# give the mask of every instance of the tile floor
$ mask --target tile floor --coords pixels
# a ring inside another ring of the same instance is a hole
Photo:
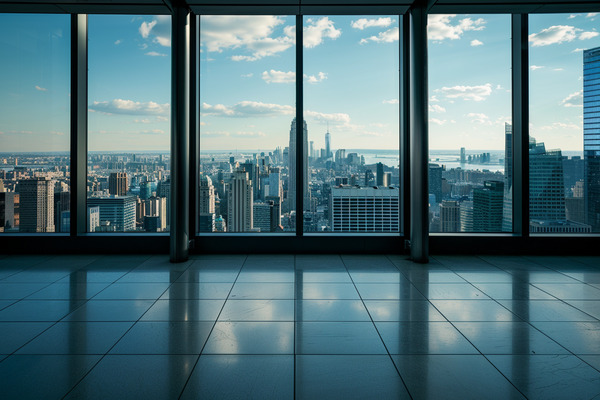
[[[0,256],[0,399],[171,399],[253,398],[258,399],[514,399],[590,399],[600,397],[600,257],[504,257],[438,256],[428,265],[413,264],[402,256],[219,255],[195,256],[182,264],[169,264],[167,256]]]

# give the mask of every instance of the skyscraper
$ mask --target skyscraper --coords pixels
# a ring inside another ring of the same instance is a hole
[[[228,197],[228,219],[227,223],[229,232],[247,232],[253,230],[253,197],[252,182],[249,180],[248,173],[244,171],[234,171],[227,193]]]
[[[441,203],[442,199],[442,172],[443,168],[437,164],[429,163],[429,177],[428,181],[429,189],[429,194],[435,194],[436,204]]]
[[[399,189],[394,187],[384,188],[367,187],[361,188],[346,186],[331,188],[330,209],[331,230],[335,232],[399,232]]]
[[[585,194],[584,198],[586,204],[587,224],[591,225],[594,232],[600,231],[600,120],[597,106],[600,101],[600,47],[584,50],[583,59],[583,112],[584,130]]]
[[[87,204],[89,208],[94,207],[98,207],[100,216],[100,226],[104,222],[109,222],[111,227],[117,232],[124,231],[131,231],[135,230],[136,214],[136,197],[132,196],[104,196],[102,197],[89,197],[87,200]]]
[[[380,162],[376,164],[376,185],[379,186],[388,186],[384,184],[384,167],[383,163]]]
[[[200,178],[198,197],[199,203],[199,232],[211,232],[214,230],[215,210],[215,190],[211,178],[201,173]]]
[[[563,177],[563,173],[562,154],[560,150],[554,150],[550,151],[546,150],[544,143],[537,143],[534,138],[530,138],[529,151],[530,175],[529,183],[530,193],[530,220],[559,221],[564,221],[566,219],[565,210],[565,201]]]
[[[440,206],[440,232],[460,232],[460,206],[457,201],[443,200]]]
[[[54,215],[54,181],[43,178],[36,178],[19,181],[18,189],[20,196],[20,223],[19,232],[36,232],[40,233],[55,232]]]
[[[296,210],[296,178],[297,174],[296,167],[296,119],[294,118],[291,124],[289,145],[288,162],[288,198],[289,210],[292,211]],[[302,135],[303,141],[303,171],[302,169],[303,178],[304,210],[308,209],[310,205],[308,199],[309,194],[308,169],[308,153],[307,126],[306,121],[303,121],[303,131]],[[229,223],[230,231],[231,229],[231,223]]]
[[[504,171],[504,189],[503,204],[502,227],[502,232],[513,232],[513,227],[512,223],[513,217],[512,207],[513,199],[513,190],[512,186],[513,174],[512,139],[512,125],[508,123],[505,123],[505,148]]]
[[[330,159],[332,157],[331,144],[331,135],[328,129],[325,135],[325,153],[326,159]]]
[[[112,172],[109,177],[109,194],[117,196],[123,196],[127,195],[128,188],[127,185],[127,173],[123,172]]]
[[[473,230],[476,232],[501,232],[502,227],[504,183],[500,181],[484,181],[484,187],[474,189],[473,194]]]

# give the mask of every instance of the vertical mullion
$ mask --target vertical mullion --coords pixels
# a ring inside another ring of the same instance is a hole
[[[398,17],[401,25],[401,30],[399,56],[399,61],[400,69],[399,73],[400,85],[399,103],[400,123],[399,139],[400,145],[400,174],[401,183],[400,210],[402,210],[402,232],[405,238],[410,234],[410,222],[411,216],[410,200],[410,163],[409,152],[410,144],[409,131],[410,127],[409,114],[409,75],[410,65],[409,61],[410,15],[411,14],[407,13]]]
[[[199,40],[200,18],[191,12],[190,17],[190,44],[189,48],[190,54],[190,66],[189,85],[190,89],[189,104],[189,111],[190,143],[189,141],[190,155],[189,184],[190,188],[189,205],[190,203],[189,228],[189,237],[194,238],[199,229],[198,222],[198,198],[199,176],[199,113],[198,109],[199,81],[198,77],[199,57]]]
[[[296,180],[296,236],[303,236],[303,230],[304,190],[304,180],[305,178],[303,173],[306,166],[304,166],[304,142],[303,133],[304,131],[303,106],[303,20],[302,13],[300,11],[296,16],[296,169]]]
[[[528,14],[512,14],[512,83],[513,153],[513,229],[515,233],[525,237],[529,237],[529,113],[529,98],[528,75],[529,71],[528,48]]]
[[[87,66],[88,60],[87,53],[87,14],[71,14],[71,45],[70,76],[71,86],[70,91],[71,95],[70,102],[70,182],[70,236],[75,237],[87,231],[86,217],[87,185],[87,100],[88,93],[87,86]]]

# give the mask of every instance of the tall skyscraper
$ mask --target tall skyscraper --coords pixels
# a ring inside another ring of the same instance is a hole
[[[473,231],[478,232],[501,232],[502,228],[503,205],[504,183],[500,181],[484,181],[484,187],[474,189],[473,194]]]
[[[200,175],[199,191],[198,195],[199,199],[199,213],[204,214],[215,213],[215,190],[211,178],[203,174]]]
[[[89,197],[87,200],[87,204],[89,208],[94,207],[98,207],[100,216],[100,225],[109,221],[112,230],[119,232],[134,231],[136,224],[136,196],[104,196],[102,197]]]
[[[330,159],[332,157],[331,144],[331,135],[328,129],[325,135],[325,153],[326,159]]]
[[[69,232],[69,228],[63,231],[64,225],[61,220],[63,212],[70,210],[70,192],[66,191],[61,192],[56,192],[54,195],[54,203],[55,225],[55,230],[62,233]]]
[[[109,194],[117,196],[126,196],[128,191],[127,180],[127,173],[123,172],[114,172],[109,175]]]
[[[384,183],[384,167],[383,163],[380,162],[376,164],[376,185],[379,186],[386,186]]]
[[[554,150],[550,151],[546,150],[544,143],[537,143],[534,138],[530,138],[529,149],[530,179],[529,177],[530,199],[530,220],[559,221],[564,221],[566,219],[565,208],[565,200],[563,174],[562,154],[560,150]]]
[[[443,200],[440,206],[440,232],[460,232],[460,206],[458,202],[456,201]]]
[[[331,230],[335,232],[399,232],[399,189],[394,187],[384,188],[366,187],[360,188],[348,186],[331,188],[330,207],[330,222]]]
[[[291,124],[289,145],[288,162],[288,202],[290,211],[296,211],[296,192],[297,188],[296,181],[297,173],[296,166],[296,119],[294,118]],[[302,169],[303,179],[304,209],[306,210],[310,207],[309,196],[309,192],[308,157],[308,142],[307,137],[308,137],[306,121],[303,121],[303,130],[302,134],[303,142],[303,164]],[[229,225],[231,231],[231,222]]]
[[[228,197],[228,219],[227,223],[229,232],[247,232],[253,230],[253,194],[252,183],[249,178],[248,173],[244,171],[234,171],[227,193]]]
[[[429,189],[429,194],[435,194],[436,204],[441,203],[442,199],[442,170],[443,170],[441,166],[437,164],[429,163],[429,177],[428,181]]]
[[[54,181],[44,178],[36,178],[19,181],[18,189],[20,196],[20,223],[19,232],[35,232],[40,233],[55,232],[54,209]]]
[[[583,59],[583,112],[584,130],[585,194],[584,198],[586,204],[587,224],[592,226],[592,230],[596,232],[600,231],[600,119],[597,105],[600,103],[600,47],[584,50]]]
[[[151,186],[151,182],[147,181],[143,181],[145,182],[140,183],[140,192],[139,196],[141,200],[146,200],[151,197],[152,193]]]
[[[0,232],[15,230],[19,227],[19,218],[20,198],[18,193],[0,191]]]
[[[512,125],[508,123],[505,123],[505,148],[504,171],[504,189],[503,204],[502,227],[502,232],[513,232],[513,227],[512,223],[513,217],[513,187],[512,189],[513,175],[512,138]]]

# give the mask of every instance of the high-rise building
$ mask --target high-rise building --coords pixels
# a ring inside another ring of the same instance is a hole
[[[288,162],[288,208],[291,212],[296,210],[296,197],[297,183],[296,158],[296,119],[294,118],[291,124],[289,145]],[[306,211],[310,206],[308,199],[309,193],[308,157],[308,143],[307,139],[308,135],[306,121],[303,121],[303,130],[302,134],[303,148],[303,158],[302,162],[303,168],[302,172],[303,176],[303,185],[302,190],[304,194],[304,207]],[[229,224],[230,229],[231,231],[231,224]]]
[[[436,201],[437,204],[441,203],[442,199],[442,173],[443,167],[437,164],[429,163],[429,172],[428,181],[429,193],[435,195]]]
[[[18,193],[12,192],[6,192],[0,191],[0,232],[5,232],[15,230],[19,227],[20,197]]]
[[[117,196],[126,196],[128,191],[127,177],[127,173],[123,172],[114,172],[109,175],[109,194]]]
[[[149,181],[145,181],[140,184],[140,192],[139,196],[141,200],[146,200],[151,197],[152,193],[151,186],[151,182]]]
[[[379,186],[388,186],[384,184],[384,167],[383,163],[380,162],[376,164],[376,185]]]
[[[484,181],[484,187],[474,189],[473,194],[473,231],[478,232],[501,232],[502,230],[504,183],[500,181]]]
[[[20,223],[19,232],[35,232],[40,233],[55,232],[54,209],[54,182],[46,178],[33,178],[19,181],[18,190],[20,197]]]
[[[332,158],[331,143],[331,135],[328,129],[325,135],[325,158],[328,159]]]
[[[199,198],[199,213],[202,214],[215,213],[215,190],[211,178],[203,174],[200,175],[199,190],[198,196]]]
[[[274,232],[280,229],[281,225],[281,198],[278,196],[268,196],[264,199],[267,203],[272,204],[271,209],[271,232]]]
[[[345,155],[346,151],[345,149],[337,149],[335,155],[335,161],[336,163],[341,165],[345,163],[346,153]]]
[[[274,196],[281,197],[282,193],[281,180],[280,169],[276,167],[270,168],[269,176],[268,181],[269,179],[269,189],[265,196],[273,197]]]
[[[65,227],[62,221],[62,213],[70,210],[70,192],[66,191],[59,192],[54,192],[54,203],[55,223],[55,227],[57,232],[68,233],[70,229],[63,230]]]
[[[461,164],[465,164],[466,162],[466,151],[464,147],[461,147],[460,152],[460,162]]]
[[[585,194],[584,198],[586,203],[587,224],[592,226],[592,230],[596,232],[600,231],[600,120],[597,106],[600,101],[600,47],[596,47],[588,50],[584,50],[583,59],[583,124],[584,130]]]
[[[503,232],[513,232],[513,223],[512,225],[513,217],[512,207],[513,201],[513,189],[512,185],[513,179],[513,167],[512,144],[512,125],[508,123],[505,123],[505,147],[504,170],[504,187],[503,204],[502,227]]]
[[[399,232],[399,189],[395,187],[382,188],[370,187],[359,187],[344,186],[331,188],[330,205],[330,212],[331,230],[335,232]]]
[[[253,230],[253,194],[252,183],[249,178],[248,173],[244,171],[234,171],[227,193],[228,197],[228,219],[227,223],[229,232],[248,232]]]
[[[565,210],[565,202],[562,155],[560,150],[554,150],[550,151],[546,150],[544,143],[538,143],[531,137],[529,145],[529,153],[530,175],[529,181],[530,195],[530,220],[563,221],[566,219]]]
[[[154,196],[146,200],[146,208],[145,206],[146,215],[144,221],[149,217],[158,217],[158,219],[151,227],[152,231],[165,231],[167,228],[167,213],[166,198],[162,197],[155,197]],[[146,223],[143,224],[146,226]]]
[[[97,229],[100,225],[100,208],[97,206],[91,206],[93,207],[88,206],[87,209],[87,228],[88,232],[96,232],[96,227]]]
[[[111,229],[118,232],[123,231],[123,232],[135,230],[136,214],[136,196],[103,196],[101,197],[89,197],[87,201],[88,207],[98,207],[100,215],[100,226],[104,222],[109,222]]]
[[[170,201],[171,181],[170,177],[164,181],[160,181],[157,186],[157,190],[156,195],[158,197],[162,197],[166,198],[166,204],[167,212],[166,219],[167,229],[169,228],[171,215],[170,214]]]
[[[460,232],[474,232],[473,213],[473,201],[462,201],[460,204]]]
[[[460,206],[458,202],[456,201],[443,200],[440,206],[440,232],[460,232]]]

